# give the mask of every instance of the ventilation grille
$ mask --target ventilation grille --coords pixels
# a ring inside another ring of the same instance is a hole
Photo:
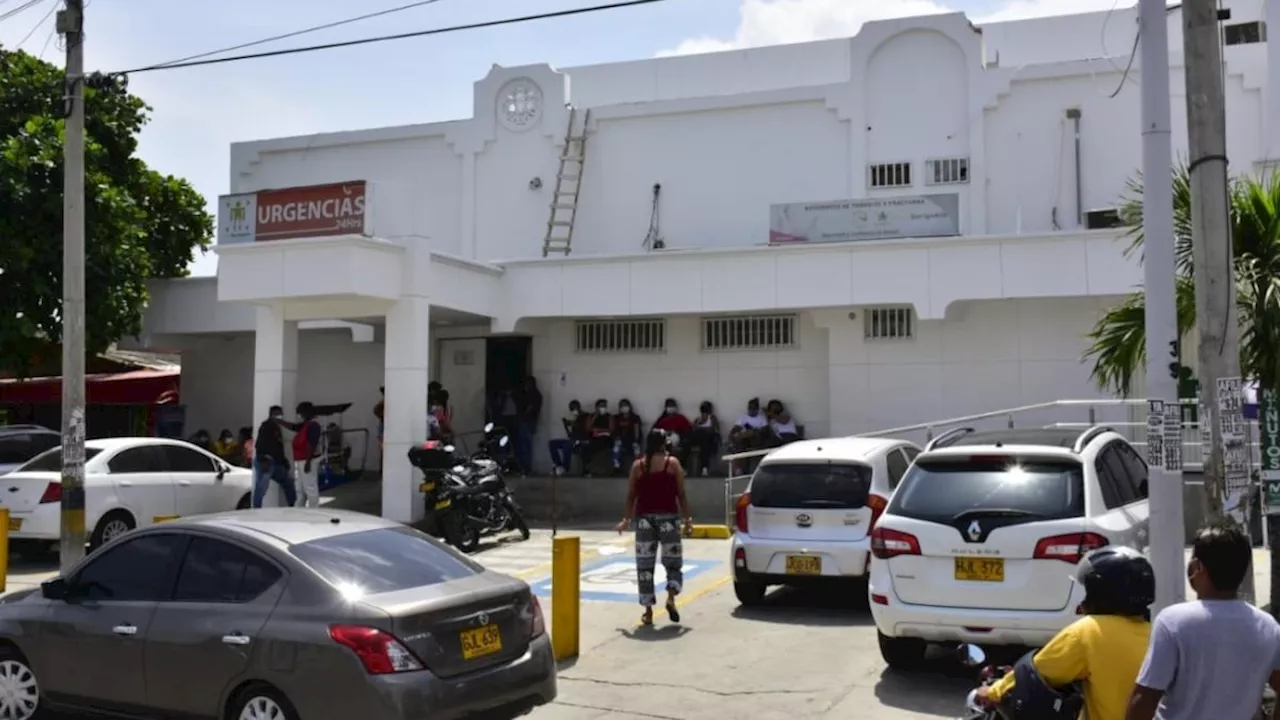
[[[779,350],[794,349],[798,344],[795,315],[769,315],[761,316],[702,318],[702,350],[706,352],[749,350]]]
[[[944,185],[963,184],[969,182],[969,158],[946,158],[926,161],[926,185]]]
[[[1253,21],[1238,24],[1228,25],[1223,28],[1223,40],[1225,45],[1234,45],[1264,43],[1267,41],[1266,23],[1259,21]]]
[[[641,352],[661,352],[665,350],[666,330],[666,321],[662,319],[645,319],[639,320],[579,321],[575,325],[575,351],[581,353],[618,353]]]
[[[905,339],[913,337],[913,312],[911,307],[897,307],[895,308],[871,308],[866,311],[864,317],[864,334],[866,339],[886,340],[895,339]]]
[[[877,164],[869,166],[869,178],[868,183],[870,188],[885,188],[908,187],[912,186],[911,162],[889,163]]]

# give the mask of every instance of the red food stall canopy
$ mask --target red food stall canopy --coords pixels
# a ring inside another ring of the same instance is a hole
[[[118,404],[151,405],[167,392],[176,393],[180,379],[180,371],[135,370],[125,372],[86,375],[87,404]],[[59,403],[61,399],[61,377],[46,377],[21,380],[12,378],[0,379],[0,404],[32,404]]]

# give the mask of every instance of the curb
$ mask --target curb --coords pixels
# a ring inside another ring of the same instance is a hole
[[[691,534],[688,536],[695,539],[728,539],[732,537],[732,532],[729,527],[722,525],[693,525]]]

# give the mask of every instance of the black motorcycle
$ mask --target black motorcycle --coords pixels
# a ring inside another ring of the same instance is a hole
[[[420,488],[425,495],[426,511],[424,528],[464,552],[470,553],[477,549],[482,537],[509,531],[518,531],[526,541],[530,533],[521,511],[504,479],[500,463],[492,457],[493,451],[504,450],[510,440],[505,436],[499,436],[491,443],[482,440],[479,450],[470,458],[462,461],[455,458],[453,446],[416,448],[410,451],[410,462],[424,471],[425,478]],[[492,429],[486,426],[486,435]]]

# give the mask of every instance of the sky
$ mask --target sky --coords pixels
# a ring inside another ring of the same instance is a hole
[[[130,89],[152,106],[151,120],[140,138],[140,155],[152,168],[187,179],[208,199],[210,213],[229,186],[229,145],[234,142],[285,136],[451,120],[471,116],[472,84],[485,76],[492,65],[515,66],[542,63],[565,67],[851,36],[868,20],[964,10],[975,23],[1110,9],[1131,5],[1133,0],[664,0],[655,4],[550,20],[274,58],[130,75]],[[137,68],[406,4],[403,0],[88,0],[85,23],[86,69],[106,72]],[[244,51],[250,52],[412,31],[601,4],[604,0],[441,0],[417,8]],[[62,64],[52,13],[61,0],[41,0],[36,5],[0,22],[0,46],[21,48]],[[211,252],[193,262],[193,275],[215,274],[217,257]],[[25,0],[0,0],[0,15],[22,5]]]

